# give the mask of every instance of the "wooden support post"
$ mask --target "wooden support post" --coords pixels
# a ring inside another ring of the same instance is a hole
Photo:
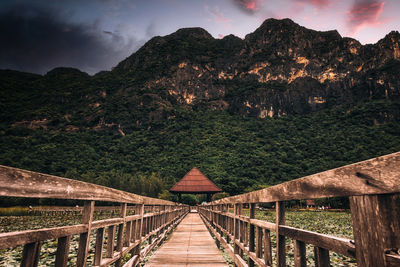
[[[263,255],[263,246],[262,248],[263,241],[263,237],[262,228],[261,228],[257,226],[256,229],[256,238],[255,248],[256,256],[261,259]]]
[[[108,258],[112,258],[113,256],[114,251],[115,237],[115,232],[116,226],[114,225],[112,225],[108,227],[107,236],[107,244],[106,257]]]
[[[31,243],[24,245],[23,254],[20,266],[23,267],[34,267],[38,266],[38,264],[40,256],[41,242],[34,242],[36,243]]]
[[[140,245],[142,241],[142,234],[143,224],[144,208],[144,204],[142,204],[138,205],[138,206],[140,218],[138,222],[137,228],[138,226],[137,233],[137,239],[140,240],[140,244],[138,245],[136,250],[135,253],[136,255],[140,255],[140,249],[141,249]]]
[[[96,237],[95,254],[94,261],[94,265],[100,265],[102,260],[103,254],[104,236],[105,229],[103,228],[99,228],[98,230],[97,228]]]
[[[329,254],[329,250],[322,248],[318,247],[314,247],[315,266],[318,267],[330,267],[330,261]]]
[[[240,220],[235,218],[237,217],[236,216],[241,214],[241,204],[237,203],[235,204],[234,205],[234,216],[235,214],[234,223],[234,254],[238,254],[240,253],[240,249],[238,245],[236,243],[237,240],[239,240],[240,232],[240,223],[239,225]],[[235,265],[236,267],[236,264]]]
[[[272,248],[271,243],[270,230],[266,229],[262,229],[263,234],[264,252],[264,260],[266,265],[268,266],[272,266]]]
[[[388,194],[384,195],[374,195],[354,196],[350,197],[350,203],[353,225],[353,229],[356,251],[357,265],[366,267],[379,266],[387,266],[386,261],[385,250],[394,248],[399,250],[400,246],[400,194]]]
[[[249,236],[249,250],[250,252],[254,252],[255,250],[255,227],[254,225],[250,223]],[[250,219],[254,219],[255,217],[255,203],[250,203],[249,206],[250,210],[249,211]],[[254,262],[250,257],[249,260],[249,267],[254,267]]]
[[[77,261],[76,263],[77,267],[82,267],[86,266],[86,262],[88,254],[90,241],[91,226],[93,218],[94,206],[94,201],[85,201],[82,216],[82,224],[86,224],[87,226],[87,232],[80,234],[79,243],[78,253],[77,257]]]
[[[123,223],[118,225],[118,229],[117,242],[116,251],[120,253],[121,253],[120,257],[115,263],[115,267],[119,267],[121,265],[122,259],[122,254],[124,237],[123,235],[127,208],[127,203],[122,203],[121,206],[120,216],[123,218]]]
[[[294,246],[294,263],[295,267],[306,267],[306,247],[304,242],[297,240],[293,240]]]
[[[65,236],[67,237],[62,237],[58,238],[55,265],[56,266],[64,267],[67,266],[68,257],[70,244],[70,236]]]
[[[276,240],[277,238],[276,244],[277,264],[278,267],[286,267],[286,253],[285,236],[279,234],[279,225],[284,225],[285,223],[285,206],[284,202],[280,201],[276,202]]]

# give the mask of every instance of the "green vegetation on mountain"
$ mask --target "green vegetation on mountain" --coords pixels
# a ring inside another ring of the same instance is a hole
[[[176,119],[155,123],[150,127],[139,129],[125,136],[92,130],[66,131],[31,129],[24,127],[14,127],[0,131],[0,164],[22,168],[91,182],[149,196],[156,196],[170,187],[195,165],[228,194],[237,194],[260,185],[271,185],[336,167],[400,150],[400,103],[382,100],[378,100],[349,107],[342,107],[299,116],[288,116],[263,119],[234,115],[221,111],[188,111],[183,109],[176,112]]]

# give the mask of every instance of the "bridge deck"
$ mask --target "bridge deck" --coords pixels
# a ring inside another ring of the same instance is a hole
[[[168,240],[152,255],[150,259],[145,265],[145,267],[166,266],[189,266],[193,267],[202,266],[224,267],[228,266],[222,255],[218,249],[214,241],[200,217],[198,213],[189,213],[177,227],[177,228],[172,234],[169,240]]]

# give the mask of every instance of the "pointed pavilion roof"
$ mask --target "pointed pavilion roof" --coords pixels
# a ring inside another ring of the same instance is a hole
[[[205,176],[195,167],[190,171],[179,181],[168,191],[175,193],[213,193],[222,192],[222,190],[217,187],[214,183]]]

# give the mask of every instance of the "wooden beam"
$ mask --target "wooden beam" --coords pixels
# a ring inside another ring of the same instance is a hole
[[[78,251],[77,260],[77,267],[82,267],[86,266],[86,262],[89,250],[90,241],[91,225],[93,219],[94,205],[94,201],[86,201],[84,205],[84,208],[82,216],[82,223],[86,224],[87,226],[87,232],[82,233],[80,234]]]
[[[330,197],[349,196],[372,194],[386,194],[400,192],[400,152],[391,154],[330,170],[294,180],[264,189],[248,193],[217,200],[209,204],[244,203],[255,203],[272,202],[290,200],[309,199]]]
[[[356,196],[350,198],[350,202],[353,224],[353,229],[356,248],[356,253],[357,265],[369,267],[376,266],[385,266],[387,259],[385,252],[389,249],[400,249],[400,194],[390,194],[388,195]]]
[[[17,197],[45,198],[64,199],[76,199],[83,200],[120,202],[154,205],[175,205],[174,202],[158,199],[142,196],[114,189],[102,186],[71,179],[64,178],[15,168],[0,165],[0,196]]]
[[[294,263],[295,267],[305,267],[307,266],[306,259],[306,247],[304,242],[297,240],[293,240],[294,246]]]
[[[62,237],[58,238],[57,250],[56,255],[55,266],[64,267],[68,266],[67,265],[68,257],[69,253],[70,241],[70,236],[64,236],[66,237]]]
[[[34,230],[29,230],[13,232],[3,233],[0,234],[0,249],[3,249],[13,247],[20,245],[24,245],[29,243],[33,243],[45,240],[59,238],[64,236],[68,236],[82,233],[87,231],[87,225],[83,224],[79,224],[81,225],[66,226],[51,228],[40,229]]]
[[[275,229],[277,241],[276,242],[277,265],[279,267],[286,267],[286,251],[285,236],[281,234],[279,227],[279,225],[284,225],[285,223],[285,206],[284,202],[276,202],[276,231]]]
[[[104,228],[103,228],[99,228],[96,232],[96,240],[95,249],[94,264],[95,266],[101,264],[103,257],[104,236],[105,230]]]
[[[254,252],[255,250],[255,226],[252,224],[250,224],[249,231],[249,252]],[[250,220],[255,218],[255,203],[251,203],[249,207],[250,208],[249,213]],[[254,267],[254,262],[250,257],[249,262],[249,267]]]
[[[41,242],[34,242],[36,243],[31,243],[27,244],[24,246],[22,258],[20,266],[23,267],[37,267],[38,265],[39,260],[40,256]]]
[[[315,265],[317,267],[330,267],[330,263],[329,250],[322,248],[318,247],[314,247],[314,251]]]

